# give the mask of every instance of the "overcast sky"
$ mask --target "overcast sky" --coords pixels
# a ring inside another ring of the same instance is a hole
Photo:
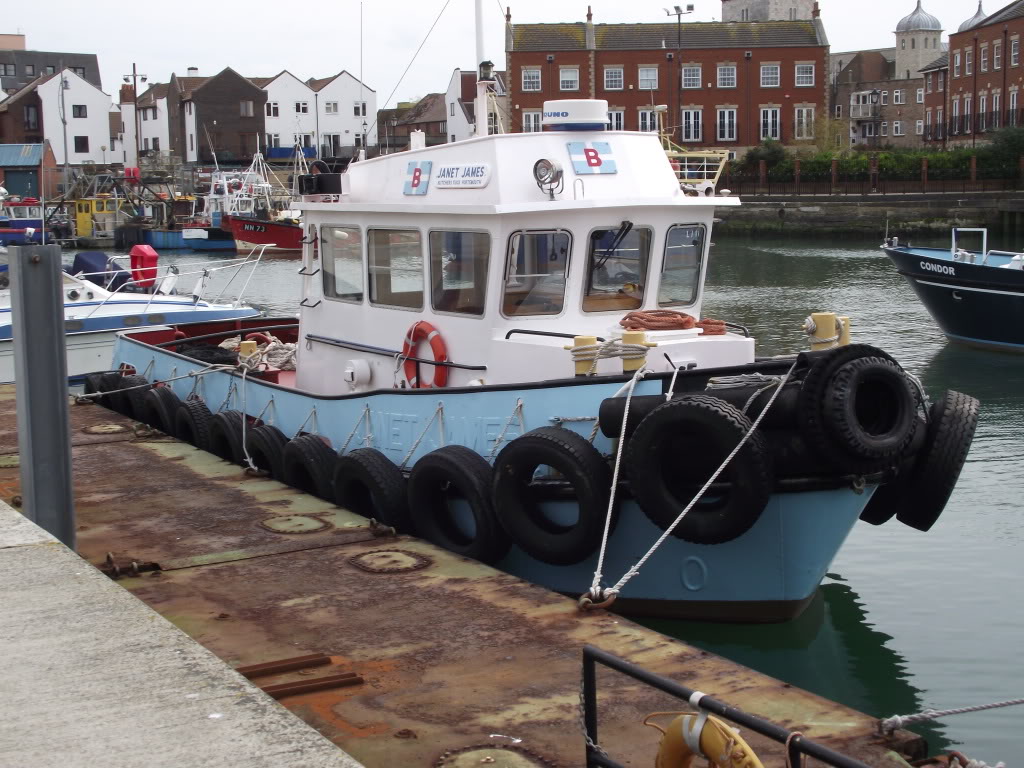
[[[153,81],[166,82],[173,71],[183,76],[188,66],[198,67],[201,75],[212,75],[228,65],[245,76],[271,76],[285,68],[303,80],[348,70],[377,92],[379,108],[397,86],[393,101],[412,99],[434,91],[444,91],[454,67],[475,67],[474,0],[449,0],[435,28],[400,86],[399,79],[446,0],[307,0],[299,4],[265,0],[179,0],[170,3],[140,2],[117,4],[59,0],[14,3],[4,0],[9,7],[0,31],[26,33],[28,49],[97,53],[105,92],[116,95],[123,74],[131,72],[132,62]],[[820,0],[823,18],[833,52],[894,45],[892,31],[899,20],[914,9],[917,0]],[[504,68],[503,7],[511,5],[513,23],[584,21],[588,0],[484,0],[485,55]],[[590,0],[596,23],[666,21],[663,0]],[[924,0],[924,9],[940,19],[948,33],[976,12],[977,0]],[[711,21],[720,18],[721,0],[694,0],[695,12],[682,18],[686,21]],[[985,0],[985,10],[991,14],[1008,3]],[[360,57],[360,11],[363,17],[363,53]]]

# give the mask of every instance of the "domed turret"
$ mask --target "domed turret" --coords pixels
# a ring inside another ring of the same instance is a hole
[[[963,32],[976,26],[982,22],[988,15],[982,10],[982,1],[979,0],[978,8],[975,15],[961,24],[958,29],[958,32]]]
[[[898,33],[922,30],[929,31],[941,31],[942,27],[941,23],[937,18],[923,10],[920,0],[918,0],[916,8],[911,14],[903,18],[897,25],[896,32]]]

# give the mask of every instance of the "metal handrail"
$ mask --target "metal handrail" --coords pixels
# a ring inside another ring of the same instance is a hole
[[[695,691],[595,647],[586,644],[583,649],[583,699],[585,732],[587,737],[586,752],[587,768],[598,766],[602,768],[625,768],[598,747],[597,720],[596,669],[598,663],[684,701],[689,701]],[[699,701],[697,708],[709,712],[786,746],[791,765],[801,765],[801,755],[812,757],[836,768],[869,768],[866,764],[808,739],[797,733],[723,703],[705,694]]]

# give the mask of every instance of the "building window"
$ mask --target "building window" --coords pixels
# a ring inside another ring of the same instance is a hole
[[[760,120],[761,122],[760,135],[761,140],[770,139],[778,140],[780,137],[780,109],[776,107],[760,109]]]
[[[339,112],[339,106],[338,102],[334,101],[335,102],[325,102],[325,114],[330,115],[337,115]]]
[[[875,123],[865,123],[863,130],[863,134],[865,138],[874,137],[876,133],[875,130]],[[882,130],[887,132],[888,128],[888,124],[883,122],[881,125]]]
[[[926,112],[925,123],[930,127],[932,124],[932,109],[927,109]]]
[[[992,95],[991,128],[996,131],[1000,126],[1001,122],[1001,94],[997,92]]]
[[[1018,94],[1018,90],[1012,90],[1009,94],[1009,106],[1007,124],[1010,126],[1016,126],[1018,122],[1017,116]]]
[[[16,75],[16,65],[12,64],[6,64],[0,63],[0,76],[12,77]]]
[[[189,136],[189,151],[194,151],[194,135],[190,133]]]
[[[980,59],[979,63],[981,72],[988,72],[989,58],[989,51],[987,46],[985,46],[980,49]]]
[[[55,74],[55,66],[53,65],[47,65],[45,69],[45,73],[48,74]]]
[[[74,136],[74,153],[89,153],[89,136]]]
[[[494,135],[498,133],[498,117],[496,112],[488,111],[488,135]]]
[[[1019,66],[1019,39],[1015,39],[1011,41],[1010,62],[1011,66]]]
[[[523,111],[522,115],[523,131],[526,132],[541,132],[541,111]]]
[[[266,117],[279,117],[279,106],[277,102],[271,102],[267,101],[265,105],[265,113]]]
[[[240,103],[240,117],[254,117],[254,100],[242,100]]]
[[[903,89],[895,89],[893,92],[893,104],[900,105],[905,103],[904,97],[904,93]]]
[[[682,89],[700,89],[702,80],[702,68],[699,66],[682,67]]]
[[[148,121],[149,117],[149,110],[146,108],[142,108],[141,111],[141,116],[143,121]]]
[[[678,306],[688,306],[696,301],[699,289],[699,281],[706,228],[699,225],[673,226],[669,231],[666,238],[661,278],[659,283],[658,300],[659,307]]]
[[[638,74],[639,84],[638,86],[639,90],[656,90],[658,87],[658,68],[654,67],[640,67]]]
[[[280,134],[266,134],[266,148],[280,148]]]
[[[889,91],[881,91],[881,98],[880,103],[883,105],[889,105]],[[895,92],[894,95],[895,97]]]
[[[23,109],[24,129],[32,131],[37,130],[39,126],[38,115],[38,107],[35,105],[26,105]]]
[[[70,67],[69,69],[75,74],[83,78],[85,77],[85,67]]]
[[[978,129],[981,133],[986,131],[986,117],[987,95],[979,95],[978,100]]]
[[[354,147],[359,148],[363,146],[363,136],[357,133],[354,137]]]
[[[447,121],[444,121],[439,123],[439,132],[442,133],[446,133],[447,131]]]
[[[560,68],[560,90],[567,91],[574,91],[579,90],[579,68]]]
[[[323,293],[325,298],[355,303],[363,303],[363,285],[362,240],[360,230],[354,227],[325,227],[321,228],[320,244],[323,255]]]
[[[423,309],[423,257],[420,233],[416,230],[371,229],[368,233],[368,271],[369,297],[372,304],[419,310]]]
[[[964,56],[964,74],[968,76],[973,74],[973,48],[965,49]]]
[[[295,113],[300,114],[308,114],[308,102],[294,102]]]
[[[954,52],[953,65],[953,77],[960,77],[961,71],[961,56],[960,52]]]
[[[533,232],[515,232],[510,237],[505,273],[504,290],[502,301],[502,314],[506,316],[541,315],[557,314],[561,312],[564,304],[567,270],[571,242],[569,233],[557,231]]]
[[[658,114],[655,110],[639,110],[639,130],[643,132],[653,132],[658,131],[659,127]]]
[[[193,114],[193,102],[191,101],[186,102],[187,112],[188,116]]]
[[[972,116],[972,96],[965,96],[963,102],[964,131],[968,133],[972,131],[972,124],[971,120]]]
[[[936,138],[940,138],[942,137],[941,133],[944,131],[944,127],[943,123],[944,119],[944,112],[943,108],[937,108],[936,113],[936,125],[940,133]]]
[[[721,108],[717,110],[717,140],[722,141],[736,141],[736,120],[737,110],[734,108]]]
[[[780,69],[779,65],[762,65],[760,83],[761,87],[778,87],[780,84]]]
[[[925,92],[923,88],[916,88],[916,104],[923,104],[925,99]]]
[[[87,118],[87,105],[72,105],[72,118]]]
[[[925,120],[917,120],[915,124],[915,129],[916,135],[920,136],[924,134],[924,130]]]
[[[159,141],[159,137],[153,137],[152,142],[152,149],[155,151],[159,151],[160,147]]]
[[[906,39],[901,39],[901,49],[904,50],[906,49]]]
[[[933,77],[932,73],[926,73],[926,89],[928,93],[933,93]]]
[[[624,111],[620,110],[612,110],[608,112],[608,122],[609,130],[614,130],[619,131],[624,130]]]
[[[843,109],[841,104],[837,104],[835,108],[835,119],[841,119],[843,115]]]
[[[736,67],[733,65],[726,65],[717,67],[717,84],[719,88],[735,88],[737,84],[736,73]]]
[[[25,76],[35,76],[35,66],[31,64],[26,64],[24,70]]]
[[[622,67],[606,67],[604,70],[604,88],[607,90],[622,90],[624,87],[624,71]]]
[[[944,92],[945,86],[945,71],[938,71],[937,90],[940,92]]]
[[[688,142],[698,142],[702,140],[702,109],[683,109],[681,115],[682,140]]]
[[[794,139],[801,140],[810,139],[814,139],[814,124],[815,120],[813,107],[798,107],[795,109],[794,132]]]
[[[952,99],[951,117],[952,125],[950,133],[955,134],[960,133],[960,122],[959,118],[960,112],[960,104],[959,99]]]
[[[148,137],[144,137],[146,138],[143,138],[142,146],[143,150],[148,151],[150,147],[150,140]]]
[[[366,101],[359,101],[353,103],[353,115],[356,117],[366,117]]]
[[[541,91],[541,72],[539,68],[524,68],[522,71],[522,90],[525,92],[537,92]]]
[[[995,42],[993,45],[993,66],[994,70],[1001,70],[1002,54],[1002,46],[1001,42]]]
[[[795,86],[802,87],[814,86],[815,82],[814,64],[797,64],[795,68]]]
[[[429,250],[431,289],[431,307],[438,312],[449,312],[482,317],[484,311],[490,248],[490,234],[482,232],[452,232],[432,231],[429,235]]]
[[[904,134],[903,126],[902,121],[893,121],[893,136],[903,136]]]

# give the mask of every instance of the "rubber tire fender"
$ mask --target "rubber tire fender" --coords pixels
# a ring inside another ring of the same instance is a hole
[[[822,410],[825,427],[841,450],[857,458],[869,461],[892,459],[902,454],[913,438],[918,425],[916,397],[909,380],[898,365],[884,358],[862,357],[842,365],[835,373],[828,387]]]
[[[717,468],[752,428],[751,421],[735,407],[717,398],[700,394],[678,397],[666,402],[647,415],[638,427],[626,449],[625,466],[633,496],[649,519],[665,531]],[[774,481],[770,455],[760,433],[753,433],[716,481],[730,483],[725,493],[708,490],[712,498],[694,506],[673,531],[676,537],[697,544],[719,544],[735,539],[747,532],[759,519],[772,493]]]
[[[84,385],[84,393],[88,395],[99,393],[108,393],[118,388],[121,378],[120,374],[114,373],[104,373],[92,373],[86,375]],[[91,399],[95,402],[107,408],[111,408],[109,393],[104,395]]]
[[[134,388],[149,384],[148,380],[140,375],[132,374],[121,377],[115,389],[109,395],[113,410],[135,420],[141,421],[145,394],[148,390]]]
[[[175,429],[175,417],[181,402],[173,390],[166,386],[159,386],[145,392],[143,411],[143,421],[151,426],[172,437],[176,436]]]
[[[543,562],[555,565],[568,565],[581,562],[597,550],[601,543],[607,512],[611,480],[610,469],[598,450],[584,437],[567,429],[547,426],[532,430],[509,442],[497,456],[494,467],[492,490],[495,511],[499,521],[514,543],[529,555]],[[569,526],[558,525],[545,516],[541,502],[530,487],[536,470],[543,465],[552,467],[571,484],[579,506],[577,521]]]
[[[244,414],[236,410],[228,410],[211,415],[209,427],[209,441],[207,450],[220,458],[235,464],[245,465],[245,455],[243,449],[243,423],[246,418]]]
[[[273,479],[284,482],[284,473],[283,454],[288,441],[287,436],[278,428],[268,424],[263,424],[246,430],[246,445],[250,457],[257,468],[267,471]]]
[[[175,417],[175,435],[181,440],[191,444],[201,450],[208,450],[209,442],[210,422],[213,416],[203,401],[198,399],[187,399],[181,402]]]
[[[797,404],[797,420],[800,431],[815,454],[838,470],[851,471],[850,459],[837,449],[826,427],[824,419],[824,405],[831,380],[840,367],[858,358],[873,357],[896,362],[889,354],[874,346],[863,344],[850,344],[818,352],[805,353],[800,357],[810,361],[810,366],[803,378]]]
[[[944,509],[954,489],[966,460],[978,422],[980,403],[976,398],[956,391],[947,391],[931,405],[928,433],[908,481],[896,516],[899,521],[912,528],[926,532],[935,524]]]
[[[331,447],[320,436],[313,434],[304,434],[291,439],[285,447],[282,458],[284,483],[333,503],[333,474],[336,455]]]
[[[454,553],[488,564],[495,564],[507,554],[511,542],[498,521],[491,499],[491,467],[484,458],[470,449],[460,445],[448,445],[422,456],[414,465],[407,485],[409,504],[414,527],[423,538]],[[461,497],[469,504],[475,524],[475,534],[471,537],[458,530],[448,506],[446,494],[449,487],[455,488]]]
[[[377,520],[383,524],[404,532],[412,530],[405,479],[399,467],[379,450],[368,448],[359,448],[337,458],[333,475],[334,498],[337,504],[359,515]]]

